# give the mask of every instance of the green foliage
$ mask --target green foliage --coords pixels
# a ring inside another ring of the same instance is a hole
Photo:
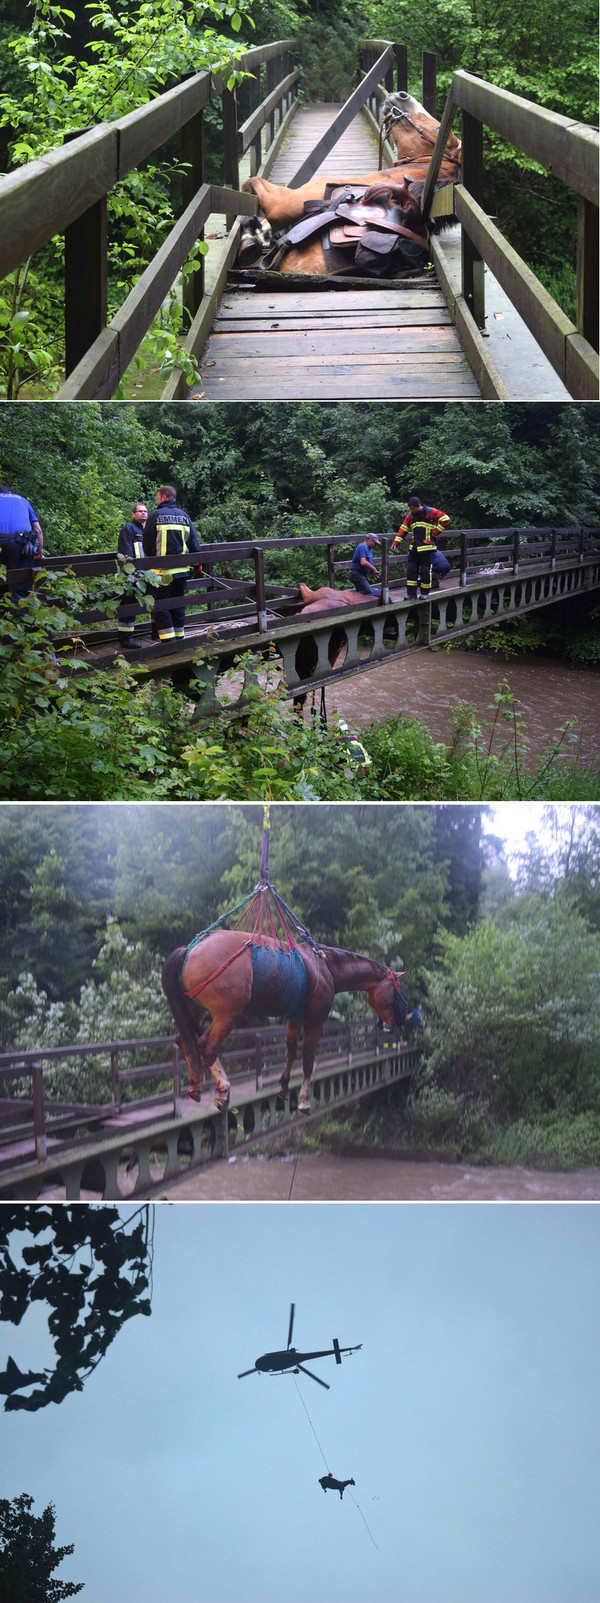
[[[83,1588],[84,1583],[62,1582],[51,1577],[66,1557],[73,1553],[73,1545],[55,1548],[55,1508],[50,1503],[38,1517],[32,1513],[33,1499],[25,1493],[12,1500],[0,1499],[0,1596],[7,1603],[55,1603],[78,1594]]]
[[[600,942],[582,917],[563,897],[547,900],[531,897],[506,912],[501,928],[488,918],[461,940],[450,934],[441,935],[442,969],[430,975],[428,1009],[429,1069],[437,1081],[441,1072],[453,1091],[484,1098],[494,1113],[514,1119],[541,1108],[570,1112],[598,1103],[600,1088],[596,1021],[600,998]]]
[[[150,1315],[152,1255],[151,1210],[146,1207],[124,1223],[116,1207],[97,1209],[30,1207],[6,1204],[0,1222],[0,1318],[18,1326],[32,1304],[42,1302],[48,1307],[48,1329],[54,1349],[55,1366],[43,1373],[21,1372],[11,1358],[0,1378],[6,1399],[4,1411],[36,1411],[50,1403],[60,1404],[72,1391],[82,1391],[84,1381],[102,1360],[125,1321],[139,1314]],[[35,1241],[22,1246],[18,1238],[26,1231]],[[35,1595],[33,1591],[23,1595],[24,1603]]]

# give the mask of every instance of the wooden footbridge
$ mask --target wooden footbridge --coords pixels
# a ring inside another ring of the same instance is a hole
[[[208,72],[199,73],[124,118],[95,127],[0,180],[0,277],[6,276],[57,235],[65,236],[65,377],[60,400],[105,399],[113,396],[170,289],[177,283],[195,242],[226,218],[221,238],[212,244],[205,268],[185,280],[183,297],[190,324],[183,348],[203,380],[191,390],[181,370],[170,376],[163,398],[250,401],[270,399],[509,399],[516,391],[495,365],[485,333],[485,263],[533,338],[572,397],[592,399],[598,396],[598,131],[549,111],[460,70],[454,74],[426,187],[430,195],[453,118],[461,111],[464,169],[452,199],[461,234],[461,280],[456,281],[441,236],[432,238],[433,272],[389,286],[348,278],[342,284],[270,274],[228,283],[239,243],[239,217],[256,213],[257,200],[239,189],[242,178],[255,172],[295,186],[323,168],[343,178],[377,167],[377,112],[387,90],[407,87],[406,49],[386,41],[365,41],[361,47],[358,83],[342,107],[300,106],[293,40],[281,40],[246,51],[239,68],[248,74],[238,94]],[[577,318],[571,322],[485,212],[484,127],[495,132],[550,171],[578,196]],[[108,282],[107,197],[123,179],[174,136],[181,137],[185,172],[182,214],[126,299],[108,315],[108,302],[118,293]],[[223,117],[222,185],[204,181],[203,112],[214,98],[221,98]],[[423,56],[423,103],[436,115],[434,62]],[[544,394],[534,361],[532,375],[530,400]]]
[[[144,605],[132,600],[121,611],[133,623],[139,648],[128,658],[139,675],[170,675],[182,683],[194,673],[194,687],[198,694],[198,661],[202,662],[203,693],[197,715],[209,717],[221,706],[219,681],[244,651],[273,661],[289,696],[296,699],[305,692],[411,652],[449,641],[542,607],[600,588],[600,529],[547,529],[453,530],[453,545],[444,552],[452,567],[437,592],[417,601],[405,595],[406,556],[390,556],[391,535],[381,536],[381,597],[351,605],[344,603],[316,613],[304,614],[298,589],[275,579],[283,555],[299,550],[323,550],[323,574],[318,583],[334,587],[348,585],[349,543],[320,537],[211,545],[190,556],[193,576],[185,599],[187,632],[183,641],[152,642],[147,619],[140,621]],[[108,621],[99,604],[80,614],[76,640],[57,635],[56,647],[86,663],[91,671],[110,671],[119,653],[116,623]],[[119,571],[115,554],[48,558],[43,567],[49,575],[66,567],[85,583]],[[243,673],[232,693],[230,685],[223,697],[233,710],[244,705]],[[139,561],[137,570],[174,567],[180,557]],[[9,578],[18,585],[18,569]]]
[[[214,1111],[212,1079],[205,1084],[200,1106],[188,1098],[182,1083],[185,1073],[179,1050],[171,1036],[1,1054],[0,1058],[0,1199],[35,1200],[49,1196],[77,1200],[101,1197],[113,1200],[156,1194],[197,1166],[261,1146],[279,1145],[316,1117],[381,1091],[413,1074],[418,1064],[421,1048],[403,1046],[393,1034],[385,1034],[368,1018],[344,1022],[328,1021],[324,1027],[313,1076],[313,1114],[298,1115],[299,1072],[292,1076],[285,1112],[276,1109],[276,1088],[285,1058],[285,1029],[237,1030],[229,1036],[225,1055],[232,1088],[232,1105],[226,1115]],[[64,1075],[72,1067],[78,1079],[84,1067],[111,1090],[106,1101],[93,1104],[59,1101],[51,1088],[57,1065]],[[142,1084],[150,1085],[150,1094],[139,1095]]]

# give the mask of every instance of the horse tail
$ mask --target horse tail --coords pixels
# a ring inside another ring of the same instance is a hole
[[[161,978],[164,991],[182,1039],[178,1038],[178,1042],[182,1047],[189,1068],[188,1052],[198,1077],[203,1073],[198,1046],[198,1019],[194,1005],[185,993],[181,981],[181,976],[187,949],[182,947],[174,950],[167,958],[163,966]]]

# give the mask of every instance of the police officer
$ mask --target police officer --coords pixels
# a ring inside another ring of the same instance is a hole
[[[370,532],[355,548],[351,561],[350,576],[353,581],[355,589],[362,594],[377,596],[381,593],[370,582],[368,576],[370,572],[377,578],[377,570],[371,556],[375,543],[380,544],[379,537]]]
[[[187,513],[177,506],[177,492],[173,486],[164,485],[157,492],[157,507],[149,514],[143,533],[144,554],[148,557],[174,556],[200,550],[200,544],[193,524]],[[176,605],[168,609],[159,609],[155,606],[152,618],[152,638],[161,641],[183,639],[185,630],[185,609]],[[172,597],[175,601],[184,596],[189,567],[163,570],[161,600]]]
[[[24,567],[32,560],[41,561],[43,547],[43,534],[37,515],[29,502],[6,485],[0,485],[0,560],[5,564],[7,572]],[[10,586],[9,592],[11,599],[23,599],[30,594],[33,584],[33,572],[28,581],[18,586]]]
[[[409,510],[391,547],[392,551],[399,545],[405,534],[410,535],[407,565],[407,595],[416,597],[419,581],[422,595],[428,595],[432,588],[439,588],[439,580],[450,571],[450,564],[442,552],[437,549],[436,538],[450,526],[450,517],[440,509],[427,505],[416,491],[409,498]]]
[[[120,555],[130,560],[144,558],[143,534],[149,513],[144,503],[139,500],[133,508],[132,520],[121,528],[118,538],[117,550]],[[119,643],[123,650],[141,649],[141,642],[134,638],[134,617],[123,616],[122,608],[133,602],[135,598],[133,594],[123,595],[122,604],[118,612],[118,633]]]

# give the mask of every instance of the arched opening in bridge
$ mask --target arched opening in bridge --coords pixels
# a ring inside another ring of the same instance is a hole
[[[301,638],[296,649],[295,658],[295,669],[298,679],[303,682],[309,679],[314,675],[318,661],[318,649],[316,639],[310,635]]]
[[[345,629],[340,626],[336,626],[332,631],[329,639],[328,650],[328,659],[331,667],[341,667],[346,659],[348,651],[348,638]]]
[[[390,614],[385,619],[383,634],[383,647],[385,652],[392,652],[396,649],[399,639],[399,629],[397,616]]]
[[[371,657],[374,648],[375,638],[373,625],[370,620],[361,621],[358,636],[358,652],[361,660],[366,661]]]

